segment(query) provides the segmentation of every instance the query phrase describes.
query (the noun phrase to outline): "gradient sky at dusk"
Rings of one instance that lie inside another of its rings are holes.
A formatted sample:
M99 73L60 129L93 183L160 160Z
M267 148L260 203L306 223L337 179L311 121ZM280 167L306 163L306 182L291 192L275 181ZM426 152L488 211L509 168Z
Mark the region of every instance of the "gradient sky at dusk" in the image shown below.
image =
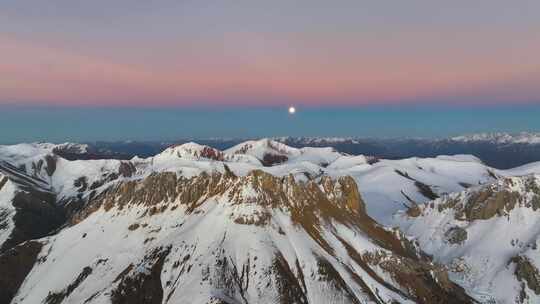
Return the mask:
M540 103L540 1L532 0L378 1L345 0L341 1L312 0L308 1L200 1L98 0L88 1L54 0L44 1L18 0L0 2L0 105L139 106L172 106L229 105L274 106L291 104L310 105L367 105L420 103L435 104L494 104Z
M395 138L408 137L438 138L451 136L484 132L503 132L518 133L523 131L540 132L540 105L522 105L517 107L512 105L483 105L467 106L393 105L388 106L336 107L298 107L296 115L289 115L283 107L259 107L239 106L223 108L209 107L188 108L184 107L167 108L119 107L61 107L40 106L28 107L8 106L0 107L0 144L41 141L47 142L84 141L162 140L171 141L183 139L226 138L253 138L283 136L338 136Z

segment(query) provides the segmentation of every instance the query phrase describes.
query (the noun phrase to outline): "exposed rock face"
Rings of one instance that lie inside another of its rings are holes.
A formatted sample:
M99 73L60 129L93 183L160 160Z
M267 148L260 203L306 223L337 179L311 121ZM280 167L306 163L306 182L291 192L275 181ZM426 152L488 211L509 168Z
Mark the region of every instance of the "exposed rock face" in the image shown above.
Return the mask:
M130 162L124 161L120 163L119 170L119 174L124 177L131 177L135 174L136 170L135 166Z
M525 176L502 178L492 184L468 188L462 192L449 195L424 205L418 206L419 212L413 215L405 212L399 216L406 220L401 223L405 233L414 237L415 242L437 261L446 265L452 272L453 277L462 282L467 289L483 290L476 298L482 303L536 303L540 301L540 281L538 245L539 240L538 211L538 195L540 187L540 177L536 175ZM508 256L514 256L509 261Z
M516 256L511 259L509 263L515 263L515 268L514 275L516 276L517 280L523 283L521 288L520 299L522 304L527 297L527 294L525 290L525 285L537 295L540 295L540 272L528 258L524 256Z
M397 229L382 227L366 214L366 206L354 178L360 180L354 171L341 168L370 166L363 157L354 158L326 149L297 149L264 139L224 152L192 143L170 148L154 157L127 161L102 160L69 162L56 153L40 154L29 161L13 157L15 166L6 166L11 182L16 183L18 191L10 203L10 216L0 212L0 231L4 223L3 218L13 219L15 226L10 242L0 256L0 261L13 250L21 250L36 237L40 248L24 249L30 257L19 270L24 275L12 286L0 277L14 303L89 303L352 303L472 303L464 290L449 280L445 268L435 263ZM413 206L408 213L422 219L425 209L420 203L450 190L425 178L414 179L430 170L399 164L399 170L407 185L393 185L391 197L399 197L400 190ZM471 212L459 211L471 218L487 217L494 213L481 202L475 202ZM456 230L447 238L458 245L468 242L466 233ZM456 198L456 203L446 208L466 209L467 201ZM495 215L502 214L510 209L497 203ZM395 178L394 169L378 165L375 171L388 171ZM532 208L540 207L540 203L530 202Z
M464 242L467 238L467 231L464 229L460 227L454 226L449 229L445 234L446 240L451 244L460 244Z
M88 267L84 267L80 274L77 277L74 282L70 284L63 290L59 292L55 292L49 293L45 299L45 304L57 304L61 303L92 273L92 268L87 266Z
M425 197L431 200L433 200L439 198L439 197L440 196L435 193L433 191L430 186L425 184L418 181L415 181L415 185L419 190Z
M524 204L526 201L523 196L512 188L514 183L513 179L502 179L496 183L479 188L468 190L463 193L443 198L436 206L439 212L450 209L455 211L455 218L469 221L490 219L496 216L501 216L507 214L519 204ZM523 191L531 192L535 189L530 177L526 177L522 186ZM536 208L536 200L540 197L533 193L533 199L526 203L526 206ZM428 203L428 207L435 205Z
M12 202L16 210L13 219L15 226L9 238L0 248L0 252L13 247L27 240L36 239L45 236L62 225L66 220L64 210L55 204L55 196L49 193L31 190L17 192Z
M53 175L56 170L57 156L53 155L46 155L45 158L46 167L45 169L49 177Z
M0 175L0 190L2 190L3 186L7 183L8 179L8 178L9 177L5 176Z
M0 172L6 175L0 179L0 190L9 180L14 187L12 201L6 202L14 211L9 220L13 222L13 226L9 233L8 238L2 243L0 243L0 253L28 240L39 238L45 236L65 223L66 219L63 208L56 204L56 195L48 189L44 187L43 181L39 179L28 175L23 171L16 168L7 162L0 163ZM7 218L3 218L8 212L0 210L0 226L7 226ZM0 227L1 230L7 227Z
M439 198L439 195L434 192L431 188L430 186L415 179L410 176L407 172L401 171L396 169L395 172L403 177L404 177L410 180L414 181L414 184L422 195L427 198L431 200L433 200Z
M205 147L204 147L200 154L201 157L205 158L219 161L223 161L224 160L224 156L222 152L207 146Z
M218 150L208 146L200 145L193 143L187 143L185 144L177 145L170 147L163 152L162 155L173 155L179 158L198 159L205 159L219 161L225 160L224 153Z
M259 159L264 166L271 166L283 163L289 160L289 156L296 155L302 153L297 149L291 148L279 142L267 139L257 141L252 141L233 147L230 153L237 154L249 154L254 156Z
M470 197L460 216L465 218L470 221L480 219L488 219L494 216L503 214L513 209L519 198L519 194L514 192L504 190L495 192L491 189L486 189L486 190L477 192Z
M319 214L324 217L336 216L340 213L332 209L345 209L349 212L364 214L365 207L353 178L343 176L336 181L324 176L319 182L311 181L305 184L300 184L291 176L282 178L273 176L260 170L256 170L241 178L225 173L202 174L192 178L177 177L174 173L161 173L153 174L142 181L127 181L112 187L90 204L90 206L74 217L74 222L78 222L102 206L106 211L116 206L121 210L128 204L133 205L144 205L149 207L147 214L151 215L165 211L168 206L157 207L160 203L177 201L183 205L187 205L187 211L192 212L206 199L220 195L226 195L231 204L253 204L267 208L265 212L269 213L272 208L290 211L293 217L304 217L306 211L316 208L328 212ZM254 196L245 196L242 191L247 187L253 190Z
M282 163L287 161L288 159L288 157L284 155L274 154L269 153L265 153L262 160L261 161L264 166L270 166Z
M145 303L182 302L189 299L193 303L256 303L274 300L280 303L390 303L410 301L417 303L471 303L470 299L462 289L449 280L444 269L430 261L397 231L383 228L365 214L365 206L354 180L348 177L333 179L326 176L305 182L296 181L293 176L277 177L256 169L245 176L236 176L228 169L224 173L200 174L189 179L172 173L155 173L142 180L131 180L118 183L96 197L70 221L71 226L52 238L49 256L55 256L55 248L64 242L64 235L79 230L95 233L95 225L107 230L107 225L130 217L122 230L126 235L113 244L139 253L122 265L112 264L116 251L96 250L96 256L85 262L88 268L74 270L72 282L65 282L64 287L44 295L47 303L64 303L80 298L90 303L99 302L108 297L112 303ZM55 267L51 257L37 267L28 281L40 280L40 269ZM122 247L123 242L133 242L133 235L146 236L134 247ZM31 291L24 289L19 299L41 299ZM220 213L217 222L197 224L216 212ZM92 237L84 233L74 246L83 246ZM92 287L98 277L110 281L101 288ZM214 231L213 224L223 228ZM366 249L358 244L370 244ZM109 233L119 230L116 225Z
M34 241L30 241L10 249L0 254L0 303L10 303L25 278L32 268L42 247L41 243Z
M163 302L163 292L161 278L161 273L165 259L170 252L170 248L157 248L144 258L144 264L134 268L132 263L114 280L118 282L118 286L112 292L110 301L114 304L159 304ZM142 271L139 269L142 267Z
M517 278L521 281L526 281L529 288L535 292L536 294L540 294L540 273L537 268L533 265L531 263L526 257L522 256L519 256L512 258L511 262L516 264L515 274Z
M364 255L367 265L378 266L390 273L393 279L407 290L415 294L414 301L417 303L472 303L471 299L466 295L462 288L455 285L448 277L446 270L442 267L433 265L426 263L419 263L411 259L406 259L390 256L383 252L376 252L378 253ZM426 276L427 272L431 275Z
M408 209L407 208L406 214L410 217L419 217L422 213L422 211L420 207L416 204L413 205L413 206Z

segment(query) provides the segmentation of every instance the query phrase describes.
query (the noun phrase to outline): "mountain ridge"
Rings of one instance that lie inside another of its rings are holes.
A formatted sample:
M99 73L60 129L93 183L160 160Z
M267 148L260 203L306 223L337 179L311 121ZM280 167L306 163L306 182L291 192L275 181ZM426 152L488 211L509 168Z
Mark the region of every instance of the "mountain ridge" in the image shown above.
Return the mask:
M396 159L415 157L435 157L439 155L472 154L478 157L487 164L498 169L508 169L536 161L540 161L540 145L536 143L537 133L492 133L458 136L447 138L380 138L358 137L279 137L267 139L282 143L294 148L313 147L331 147L342 153L354 155L370 155L375 158ZM94 142L86 143L87 153L71 153L67 150L58 149L65 152L61 155L66 159L72 160L83 159L117 159L128 160L136 156L143 158L155 156L171 146L195 141L201 144L223 151L240 144L245 143L249 139L217 138L209 139L182 139L166 142L138 142L134 141L114 142Z
M0 212L11 225L9 229L0 229L3 248L0 254L0 265L10 265L0 283L4 292L0 297L10 303L134 303L142 302L245 303L271 302L298 303L395 303L470 303L484 299L470 285L463 283L440 257L410 227L412 221L421 221L425 207L460 192L490 187L508 179L524 179L523 175L540 172L538 163L505 171L491 168L472 156L460 155L390 160L344 154L329 148L295 148L265 139L257 142L248 142L234 149L222 151L194 143L174 146L152 157L126 160L67 160L55 152L53 146L23 146L22 154L13 153L17 147L0 146L0 160L7 165L0 167ZM34 227L41 227L41 234L13 238L13 230L26 228L12 219L45 204L37 198L30 204L22 205L15 203L14 194L27 195L44 188L54 195L54 206L63 219L56 227L46 227L36 222ZM521 283L531 279L525 274L537 260L515 255L512 262L520 276L511 276ZM277 163L264 163L264 154L286 156ZM463 237L463 231L456 229L447 236L458 241ZM489 196L480 196L479 204L489 204ZM435 256L433 261L424 251ZM69 260L69 267L61 263Z

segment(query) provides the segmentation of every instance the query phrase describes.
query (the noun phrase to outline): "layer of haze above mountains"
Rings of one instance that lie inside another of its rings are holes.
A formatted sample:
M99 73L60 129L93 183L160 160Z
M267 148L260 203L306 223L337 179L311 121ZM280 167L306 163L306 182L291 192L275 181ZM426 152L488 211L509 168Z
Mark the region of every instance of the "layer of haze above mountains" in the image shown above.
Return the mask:
M504 132L513 133L540 131L540 105L512 105L440 106L418 105L396 106L332 107L298 107L295 115L288 114L287 107L246 107L232 106L188 108L182 107L170 108L112 107L56 107L4 106L0 105L2 116L0 123L0 144L41 141L45 142L134 141L173 141L183 138L197 139L210 138L252 138L288 136L303 137L418 138L444 138L466 134Z

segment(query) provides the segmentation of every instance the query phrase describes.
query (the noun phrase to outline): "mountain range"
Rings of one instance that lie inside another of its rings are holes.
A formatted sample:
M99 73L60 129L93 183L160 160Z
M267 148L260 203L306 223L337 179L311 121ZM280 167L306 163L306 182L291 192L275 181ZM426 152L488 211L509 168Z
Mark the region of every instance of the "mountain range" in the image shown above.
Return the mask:
M463 154L387 159L378 154L358 155L335 147L363 144L355 139L276 138L238 142L228 141L223 149L191 142L169 146L153 156L134 155L92 144L20 144L0 147L0 303L420 303L537 303L540 299L540 255L536 246L540 228L536 213L540 206L540 161L512 168L490 166L483 158ZM504 143L476 138L449 139L445 141L470 145L470 141L499 145ZM533 142L512 144L535 146Z
M540 133L521 133L517 134L501 133L482 133L476 134L437 139L423 138L374 138L352 137L277 137L272 140L297 148L310 147L331 147L343 153L358 155L368 155L388 159L398 159L414 157L435 157L439 155L469 154L474 155L490 166L501 169L507 169L533 162L540 161ZM194 141L217 149L224 150L249 140L242 138L212 138L210 139L181 139L169 141L130 141L108 142L89 142L79 146L80 150L75 147L70 147L69 143L61 145L57 148L57 153L67 159L120 159L129 160L135 156L144 157L150 157L160 153L171 146Z

